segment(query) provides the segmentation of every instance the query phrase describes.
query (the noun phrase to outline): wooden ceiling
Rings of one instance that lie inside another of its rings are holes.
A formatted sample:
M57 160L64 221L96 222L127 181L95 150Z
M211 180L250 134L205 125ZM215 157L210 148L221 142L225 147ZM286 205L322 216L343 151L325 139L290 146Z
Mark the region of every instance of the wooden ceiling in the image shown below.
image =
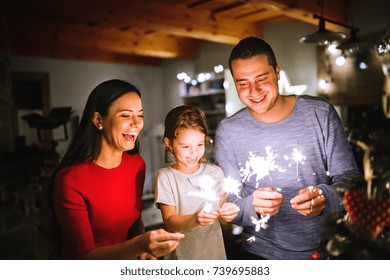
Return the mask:
M41 0L7 0L1 8L0 43L1 51L14 55L25 55L30 56L115 62L146 65L158 65L162 59L181 58L191 58L196 56L200 41L206 41L234 45L241 39L250 35L261 36L263 24L293 19L317 25L319 20L313 18L313 14L321 14L321 0L208 0L71 0L62 1ZM347 12L342 0L327 0L323 10L323 16L347 24ZM327 23L327 29L331 30L336 27Z

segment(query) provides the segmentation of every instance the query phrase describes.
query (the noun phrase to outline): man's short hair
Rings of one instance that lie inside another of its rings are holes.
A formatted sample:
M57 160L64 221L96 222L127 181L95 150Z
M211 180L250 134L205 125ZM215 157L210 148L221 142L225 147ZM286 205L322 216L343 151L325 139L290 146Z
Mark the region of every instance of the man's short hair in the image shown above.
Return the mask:
M231 65L233 60L242 59L247 59L257 55L266 55L269 63L275 70L277 65L277 61L274 53L270 45L262 39L250 36L252 37L243 38L232 50L228 61L230 70L232 70Z

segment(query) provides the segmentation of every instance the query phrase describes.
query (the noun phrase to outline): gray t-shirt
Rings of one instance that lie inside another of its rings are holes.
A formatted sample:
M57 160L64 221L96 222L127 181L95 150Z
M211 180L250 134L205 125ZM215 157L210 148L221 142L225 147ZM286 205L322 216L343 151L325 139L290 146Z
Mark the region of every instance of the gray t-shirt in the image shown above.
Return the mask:
M220 196L223 192L223 184L224 176L220 167L212 164L201 163L200 168L195 172L191 174L187 174L170 167L160 169L157 176L156 193L156 204L160 203L177 207L176 208L177 215L185 215L194 213L199 211L204 207L215 210L219 208L219 201ZM197 226L193 228L181 231L185 236L174 251L164 257L165 259L194 260L220 259L225 260L226 256L221 227L217 219L214 224L210 226Z
M323 225L332 210L340 209L341 199L334 191L335 184L346 174L358 172L352 152L338 115L333 106L324 100L317 97L307 96L297 96L295 107L288 117L276 123L265 123L255 120L250 114L247 108L242 109L234 115L221 121L217 129L215 145L215 152L216 162L223 170L226 177L230 176L242 184L242 190L241 199L231 194L228 199L234 202L240 207L240 211L233 222L244 227L243 232L243 245L246 250L267 259L308 259L319 247ZM252 194L256 188L268 186L280 189L285 198L279 213L268 220L268 229L260 228L257 232L252 217L258 217L252 206ZM306 217L291 208L290 199L297 195L300 189L309 186L316 186L321 188L326 198L326 208L321 215Z

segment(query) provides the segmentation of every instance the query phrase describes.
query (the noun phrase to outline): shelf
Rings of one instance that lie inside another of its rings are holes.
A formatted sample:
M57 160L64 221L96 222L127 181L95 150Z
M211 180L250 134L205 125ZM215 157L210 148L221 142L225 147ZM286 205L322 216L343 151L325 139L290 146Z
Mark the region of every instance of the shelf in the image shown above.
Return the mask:
M205 96L212 95L225 94L225 90L223 89L209 89L207 90L194 92L187 94L189 95L184 96L184 98L188 97L192 97Z
M203 111L207 117L208 114L209 115L225 115L226 113L225 109L223 108L221 109L207 110L203 110Z
M226 117L226 112L225 108L226 104L226 91L223 85L225 80L224 76L219 76L212 79L205 81L194 86L187 86L187 94L183 97L183 101L185 105L189 105L199 107L203 111L205 115L208 128L208 136L214 139L216 130L218 125L220 121ZM213 154L211 153L206 156L210 162L214 162Z

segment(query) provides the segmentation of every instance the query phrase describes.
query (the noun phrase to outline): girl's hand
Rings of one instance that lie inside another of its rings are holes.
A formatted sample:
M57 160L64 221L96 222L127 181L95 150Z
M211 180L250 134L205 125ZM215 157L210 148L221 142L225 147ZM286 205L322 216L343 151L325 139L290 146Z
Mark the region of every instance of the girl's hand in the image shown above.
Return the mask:
M209 212L204 211L204 209L202 209L197 215L197 220L200 225L205 226L214 224L217 219L219 215L219 213L218 212L213 210Z
M219 210L219 214L221 218L227 222L231 222L237 215L239 211L239 208L233 203L227 202L223 204Z

